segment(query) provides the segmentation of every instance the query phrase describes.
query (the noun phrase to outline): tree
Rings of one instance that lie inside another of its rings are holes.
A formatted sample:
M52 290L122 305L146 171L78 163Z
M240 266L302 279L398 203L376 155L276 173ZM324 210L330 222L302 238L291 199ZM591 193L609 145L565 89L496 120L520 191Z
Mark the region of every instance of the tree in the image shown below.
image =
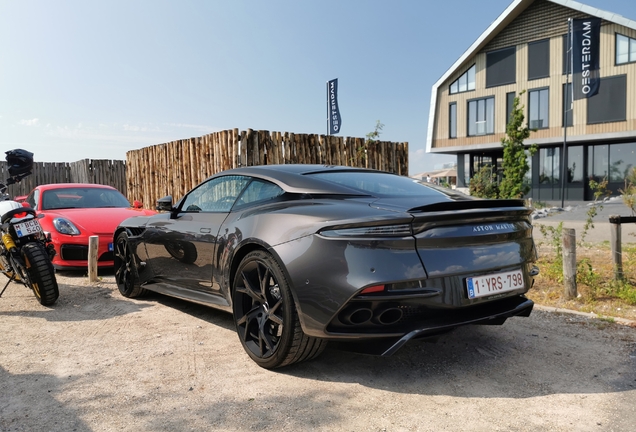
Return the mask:
M497 199L499 192L496 180L496 173L493 173L492 166L482 166L476 174L471 179L469 187L470 195L482 198Z
M384 125L380 120L376 120L376 125L374 131L370 132L366 134L366 145L367 147L376 143L379 142L379 138L382 132ZM356 154L351 156L350 160L353 165L357 163L362 164L358 166L364 167L366 155L365 145L361 145L356 150Z
M531 130L527 126L523 126L525 117L523 113L524 106L520 104L520 96L525 93L525 89L519 95L514 98L513 109L506 130L506 135L501 141L503 149L503 177L499 187L499 198L522 198L529 190L531 187L523 182L525 176L530 168L527 161L526 152L526 148L523 143L530 135ZM530 155L534 155L538 149L535 143L527 149Z
M368 143L374 143L378 140L382 130L384 126L384 124L382 124L380 120L376 120L376 125L374 131L371 132L366 134L366 139Z

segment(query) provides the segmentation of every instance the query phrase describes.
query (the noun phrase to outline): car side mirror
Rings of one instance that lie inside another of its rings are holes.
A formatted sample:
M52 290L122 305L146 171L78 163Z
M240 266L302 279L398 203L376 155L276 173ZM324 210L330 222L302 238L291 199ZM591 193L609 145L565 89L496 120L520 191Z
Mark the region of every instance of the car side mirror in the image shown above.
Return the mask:
M166 196L157 200L156 210L159 211L172 211L173 207L172 200L172 196Z
M133 203L133 208L134 208L138 209L143 208L143 204L139 201L138 200L134 200Z

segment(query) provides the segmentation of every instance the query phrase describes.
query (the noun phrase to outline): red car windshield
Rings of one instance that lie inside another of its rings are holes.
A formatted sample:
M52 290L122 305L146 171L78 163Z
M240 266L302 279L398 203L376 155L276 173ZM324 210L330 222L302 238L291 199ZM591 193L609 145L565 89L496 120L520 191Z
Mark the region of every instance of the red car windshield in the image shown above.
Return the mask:
M63 188L44 191L42 195L42 204L41 209L45 210L75 208L91 208L130 207L128 200L118 190L100 188L74 187L72 188Z

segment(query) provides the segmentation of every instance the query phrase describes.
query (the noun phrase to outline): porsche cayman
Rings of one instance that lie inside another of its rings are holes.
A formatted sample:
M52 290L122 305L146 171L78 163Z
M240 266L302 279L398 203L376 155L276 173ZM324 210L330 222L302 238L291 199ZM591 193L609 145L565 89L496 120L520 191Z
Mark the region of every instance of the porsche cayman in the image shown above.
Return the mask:
M44 231L50 234L56 253L51 262L57 270L82 270L88 267L88 245L90 236L98 236L98 267L113 267L113 246L112 239L113 233L120 222L133 216L157 214L152 210L143 209L141 204L137 202L131 204L122 193L113 187L105 185L84 183L60 183L40 185L34 188L26 198L24 203L35 209L40 218L40 223Z

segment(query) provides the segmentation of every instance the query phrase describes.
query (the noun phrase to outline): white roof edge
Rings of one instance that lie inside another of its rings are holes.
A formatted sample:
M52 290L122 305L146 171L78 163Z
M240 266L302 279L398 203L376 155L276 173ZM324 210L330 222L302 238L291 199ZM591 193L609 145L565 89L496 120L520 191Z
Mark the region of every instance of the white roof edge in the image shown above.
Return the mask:
M427 153L431 152L434 124L435 111L437 96L437 91L439 87L457 68L463 64L465 60L474 54L481 45L499 25L523 3L529 4L535 1L521 0L514 0L462 55L442 76L432 87L427 135L426 148ZM620 15L589 6L573 0L547 0L553 3L572 9L577 10L602 19L636 30L636 21L624 17Z

